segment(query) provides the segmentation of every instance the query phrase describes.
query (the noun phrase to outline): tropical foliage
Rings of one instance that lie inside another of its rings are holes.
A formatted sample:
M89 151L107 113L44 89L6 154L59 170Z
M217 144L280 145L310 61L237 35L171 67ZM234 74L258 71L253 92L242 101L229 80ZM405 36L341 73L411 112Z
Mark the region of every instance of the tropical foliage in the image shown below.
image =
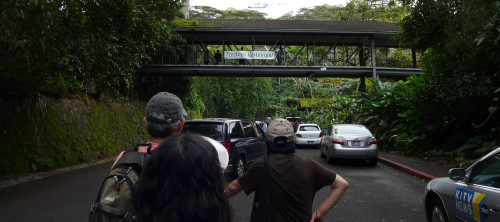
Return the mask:
M0 93L4 96L30 95L39 93L56 96L62 96L82 93L99 96L103 93L109 93L115 96L128 96L134 83L134 75L143 63L149 62L162 51L174 51L171 20L182 15L180 11L181 0L139 1L36 1L5 0L0 3L0 67Z
M400 0L352 0L347 2L345 6L342 5L338 6L324 5L311 8L302 8L295 14L292 12L286 14L280 17L280 19L305 20L325 20L348 21L375 21L396 23L402 19L407 10L402 5Z
M386 148L402 150L408 152L424 153L441 158L445 156L454 157L456 161L466 165L476 158L500 144L500 134L498 130L500 115L498 111L500 90L500 62L499 47L500 3L496 1L469 1L454 0L450 1L405 1L405 5L409 7L411 13L402 20L402 31L399 36L404 43L410 44L424 53L422 64L424 71L422 78L415 78L397 84L393 90L381 90L374 94L371 102L367 102L364 121L377 131Z
M229 8L225 10L220 10L212 7L206 6L196 6L189 11L190 19L264 19L267 14L252 10L237 10L233 8Z
M266 117L262 113L266 104L264 99L270 90L269 78L228 77L199 77L197 83L198 93L201 97L205 108L204 117L217 117L240 118L256 120L259 119L263 119Z

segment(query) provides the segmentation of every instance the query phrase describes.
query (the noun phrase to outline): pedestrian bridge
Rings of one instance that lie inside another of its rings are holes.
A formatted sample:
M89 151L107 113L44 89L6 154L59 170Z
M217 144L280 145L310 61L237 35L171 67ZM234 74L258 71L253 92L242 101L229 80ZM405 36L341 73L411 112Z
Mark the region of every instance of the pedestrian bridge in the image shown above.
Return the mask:
M392 38L400 30L394 23L351 21L278 20L177 20L178 27L174 29L178 35L186 41L182 50L178 51L176 55L163 55L159 64L152 64L143 66L141 73L152 75L187 76L222 76L245 77L335 77L360 78L371 77L376 80L378 77L399 79L422 74L416 54L410 47L402 46ZM248 56L249 52L243 57L225 57L224 54L240 55L247 51L270 53L274 57L263 59Z
M183 65L159 64L157 65L147 65L142 68L142 72L155 75L174 76L209 76L232 77L320 77L337 77L352 78L371 77L373 74L373 67L359 67L350 66L338 67L316 66L289 66L261 65L257 66L253 65ZM415 68L390 68L380 67L376 69L378 77L387 78L402 79L414 75L421 75L421 69Z

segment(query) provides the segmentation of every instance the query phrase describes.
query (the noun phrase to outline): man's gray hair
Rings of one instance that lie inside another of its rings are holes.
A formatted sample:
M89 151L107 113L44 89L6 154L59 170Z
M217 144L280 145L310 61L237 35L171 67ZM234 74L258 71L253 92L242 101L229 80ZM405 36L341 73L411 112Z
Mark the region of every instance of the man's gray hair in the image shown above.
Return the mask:
M146 127L148 132L152 137L159 138L166 138L172 135L178 128L178 126L180 122L180 120L170 123L160 123L148 121L146 119Z

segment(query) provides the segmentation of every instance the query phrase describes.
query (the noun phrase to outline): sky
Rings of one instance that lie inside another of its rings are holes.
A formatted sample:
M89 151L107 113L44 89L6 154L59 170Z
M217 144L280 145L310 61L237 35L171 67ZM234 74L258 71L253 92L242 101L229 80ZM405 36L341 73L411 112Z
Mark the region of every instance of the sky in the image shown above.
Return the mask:
M312 8L312 7L326 4L331 5L345 5L348 0L282 0L190 0L191 7L196 6L210 6L221 10L225 10L228 8L234 8L240 10L245 9L249 9L265 13L267 13L267 17L272 18L277 18L291 11L295 13L301 8L307 7L308 8Z

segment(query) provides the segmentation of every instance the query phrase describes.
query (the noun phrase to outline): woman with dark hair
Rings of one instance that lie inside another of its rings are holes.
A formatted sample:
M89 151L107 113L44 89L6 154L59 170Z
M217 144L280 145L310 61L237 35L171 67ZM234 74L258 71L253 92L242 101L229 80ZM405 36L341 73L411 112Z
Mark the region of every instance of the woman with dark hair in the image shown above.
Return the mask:
M178 222L185 221L203 221L228 222L232 220L232 207L224 194L225 180L216 149L211 144L201 136L190 134L182 134L168 137L152 154L147 165L142 173L138 183L134 205L138 221L174 221Z

